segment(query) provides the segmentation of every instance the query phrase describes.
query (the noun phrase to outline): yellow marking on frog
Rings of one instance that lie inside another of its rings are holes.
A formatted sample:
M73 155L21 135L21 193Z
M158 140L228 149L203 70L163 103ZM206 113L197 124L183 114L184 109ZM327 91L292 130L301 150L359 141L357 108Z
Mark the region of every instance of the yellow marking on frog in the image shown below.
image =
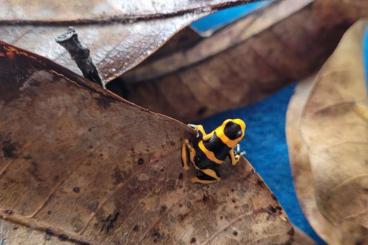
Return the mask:
M191 180L192 183L208 184L209 184L219 181L217 180L202 180L197 177L193 177Z
M189 164L191 164L195 169L201 173L201 175L197 175L197 177L192 178L192 182L195 183L208 184L216 182L221 179L217 172L216 164L221 165L224 161L216 158L216 154L210 150L206 148L203 141L208 141L213 136L218 138L222 143L227 146L229 151L227 155L230 159L232 165L236 165L239 161L241 156L239 153L234 151L234 149L244 137L245 133L246 126L242 119L229 119L224 121L221 125L207 135L202 125L194 125L190 124L188 125L197 131L196 139L195 144L197 144L195 148L193 146L191 142L187 139L184 142L181 155L183 166L185 170L189 170ZM238 135L240 134L240 136L233 140L228 137L225 133L226 126L230 121L240 127L241 132L237 131ZM209 163L207 162L203 166L202 162L196 163L195 161L199 150L203 153L206 159L202 159L202 153L201 157L196 160L201 161L208 161L212 162L212 165L205 165ZM219 141L214 141L218 143L208 142L210 144L219 144ZM213 147L216 149L216 145L211 145ZM214 178L208 180L205 176L208 178Z
M220 179L215 171L211 169L202 169L201 171L205 174L217 180L221 180Z
M241 141L245 134L245 130L246 126L242 119L228 119L223 122L222 125L215 129L214 132L220 138L222 142L232 149ZM242 135L239 138L232 140L227 137L224 132L225 131L225 127L228 122L232 122L240 126L242 131Z
M214 162L218 164L222 164L224 162L221 160L217 159L214 153L206 148L204 145L203 141L201 140L198 144L198 146L202 152L206 155L207 158Z

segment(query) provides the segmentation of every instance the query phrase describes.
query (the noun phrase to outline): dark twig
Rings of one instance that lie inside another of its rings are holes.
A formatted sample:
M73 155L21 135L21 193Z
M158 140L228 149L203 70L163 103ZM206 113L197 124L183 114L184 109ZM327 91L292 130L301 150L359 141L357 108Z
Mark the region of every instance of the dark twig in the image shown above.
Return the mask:
M67 32L62 34L55 39L57 43L64 47L67 50L82 72L84 77L100 85L104 86L97 70L97 69L93 63L90 53L89 48L83 47L78 38L77 32L71 27L69 27Z

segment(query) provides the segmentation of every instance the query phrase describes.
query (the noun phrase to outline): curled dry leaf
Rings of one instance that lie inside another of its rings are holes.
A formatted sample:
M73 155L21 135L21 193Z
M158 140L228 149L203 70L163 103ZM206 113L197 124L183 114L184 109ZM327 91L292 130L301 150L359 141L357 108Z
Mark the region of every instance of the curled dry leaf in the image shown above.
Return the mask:
M255 12L206 38L190 47L165 56L153 57L134 69L123 75L124 87L127 99L152 110L166 114L185 121L193 121L227 109L238 107L258 100L280 88L289 82L305 77L321 66L336 46L343 33L358 17L352 18L341 13L337 15L334 8L328 8L329 12L321 11L321 7L312 0L281 0Z
M368 1L364 0L317 0L316 3L321 10L321 11L325 12L326 16L326 18L331 18L331 11L328 10L332 8L334 9L336 14L341 14L345 16L347 16L353 19L355 19L358 17L367 17Z
M167 16L180 15L191 12L199 12L206 11L206 8L219 8L243 2L253 2L249 0L240 1L236 0L229 0L225 1L221 0L183 0L179 1L175 0L154 0L116 1L111 1L107 0L102 2L97 0L93 0L86 2L78 2L71 0L64 0L61 2L54 2L46 0L39 0L30 2L26 0L1 0L0 3L2 7L0 11L2 18L1 22L18 23L43 23L47 22L64 23L86 22L101 21L121 21L160 18Z
M60 1L47 1L43 0L31 1L15 1L0 0L0 39L7 42L44 56L58 63L79 74L81 73L67 52L55 42L55 38L66 30L71 24L79 34L81 40L91 51L92 58L101 74L102 79L105 84L138 64L152 53L178 31L195 20L220 8L241 3L252 2L248 0L173 1L146 0L134 1L87 1L83 2L66 0Z
M334 53L318 73L315 79L311 79L298 87L296 93L290 103L287 118L287 137L297 192L303 208L312 225L321 236L330 244L364 244L368 242L368 197L367 193L368 183L368 122L367 89L365 83L362 55L362 38L367 22L361 21L354 25L345 35Z
M266 244L288 244L294 241L293 229L278 202L245 158L235 167L223 167L223 180L216 184L205 186L192 184L189 179L190 173L183 172L180 160L180 151L183 140L194 133L185 125L175 120L159 114L155 114L126 101L44 58L1 42L0 50L0 218L21 227L14 231L7 223L2 222L6 229L5 235L9 237L10 244L21 244L25 236L39 244L46 239L39 232L73 242L101 244L247 244L251 243Z
M298 228L294 227L294 237L293 244L307 245L311 245L316 244L315 242L300 230Z
M307 99L312 88L315 77L314 76L300 82L296 88L295 93L288 107L287 118L287 125L286 129L288 146L289 146L289 157L291 161L295 186L300 203L305 214L308 217L309 221L313 227L324 240L327 240L327 237L332 237L333 226L322 216L317 207L315 197L315 189L313 185L313 181L307 145L305 145L301 136L300 128L301 122L301 116Z

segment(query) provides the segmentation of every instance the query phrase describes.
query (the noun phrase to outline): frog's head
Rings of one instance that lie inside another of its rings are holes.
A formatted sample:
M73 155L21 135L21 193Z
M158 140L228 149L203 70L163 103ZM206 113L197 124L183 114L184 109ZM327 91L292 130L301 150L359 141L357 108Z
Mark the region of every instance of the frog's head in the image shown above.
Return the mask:
M244 121L241 119L228 119L224 121L222 125L223 125L224 134L232 141L234 141L237 143L238 143L244 138L246 126Z

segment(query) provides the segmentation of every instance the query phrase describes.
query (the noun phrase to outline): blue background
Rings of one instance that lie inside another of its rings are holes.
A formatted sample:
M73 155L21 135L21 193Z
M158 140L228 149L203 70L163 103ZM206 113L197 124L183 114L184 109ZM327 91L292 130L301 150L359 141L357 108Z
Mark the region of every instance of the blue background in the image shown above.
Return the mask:
M206 131L210 131L219 125L224 120L228 118L240 118L244 119L247 125L246 139L242 142L241 147L248 152L246 156L276 196L288 215L293 224L299 228L312 238L319 244L325 244L318 236L308 222L303 213L297 199L296 195L288 157L288 151L285 132L285 121L288 103L295 89L295 82L260 102L234 110L227 111L216 115L199 122L205 126ZM260 3L248 4L220 11L193 23L193 28L200 32L204 32L209 29L216 29L237 19L245 15L255 9L265 5L265 1ZM364 58L366 70L366 77L368 77L368 35L366 30L364 41Z

